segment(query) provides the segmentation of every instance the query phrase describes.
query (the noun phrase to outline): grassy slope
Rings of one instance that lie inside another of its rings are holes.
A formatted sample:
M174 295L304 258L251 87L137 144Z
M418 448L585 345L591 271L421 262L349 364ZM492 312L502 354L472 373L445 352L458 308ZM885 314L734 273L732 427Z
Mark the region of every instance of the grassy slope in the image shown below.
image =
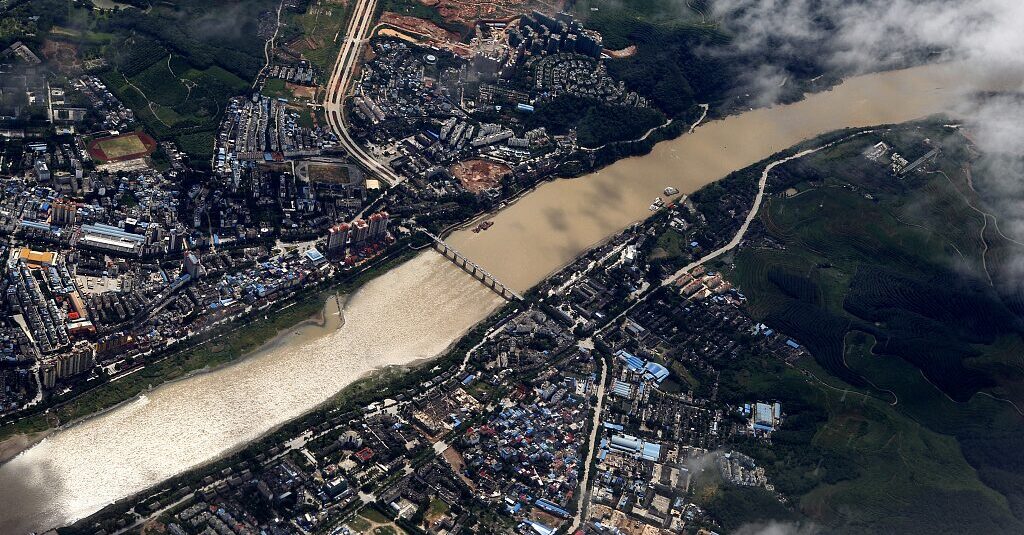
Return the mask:
M867 140L844 145L787 168L779 188L793 186L802 193L791 198L771 198L759 217L770 235L785 248L746 249L737 254L730 276L747 295L753 315L784 329L811 349L817 361L800 363L800 368L831 384L811 389L787 383L794 370L743 369L734 376L741 388L775 398L790 396L792 403L823 411L818 422L791 444L781 437L777 448L759 451L781 486L797 491L800 509L818 522L852 531L911 532L1013 532L1024 528L1010 512L1021 512L1024 480L1012 452L1020 446L1021 418L1010 405L973 392L981 388L1018 399L1022 341L1018 329L1009 326L991 334L966 327L972 314L988 318L995 324L1010 320L991 288L969 285L971 299L956 300L962 281L985 281L981 265L980 218L969 209L956 184L939 175L919 175L898 181L864 166L860 152ZM963 162L962 139L950 139L941 163L952 178ZM864 309L862 295L880 289L886 306ZM806 462L815 457L842 461L830 477L820 464ZM865 278L864 273L879 266L897 273L884 279ZM902 131L890 140L909 143L914 134ZM945 308L971 307L957 316Z

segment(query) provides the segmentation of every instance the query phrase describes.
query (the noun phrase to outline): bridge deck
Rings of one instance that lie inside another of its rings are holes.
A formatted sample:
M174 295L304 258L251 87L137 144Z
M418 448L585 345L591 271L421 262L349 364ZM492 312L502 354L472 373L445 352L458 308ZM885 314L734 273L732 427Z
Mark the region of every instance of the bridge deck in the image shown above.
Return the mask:
M506 299L523 300L522 296L503 283L501 281L447 243L439 237L425 230L422 231L434 241L434 245L444 247L442 254L471 274ZM452 257L448 257L447 252L452 252ZM492 284L487 284L488 278Z

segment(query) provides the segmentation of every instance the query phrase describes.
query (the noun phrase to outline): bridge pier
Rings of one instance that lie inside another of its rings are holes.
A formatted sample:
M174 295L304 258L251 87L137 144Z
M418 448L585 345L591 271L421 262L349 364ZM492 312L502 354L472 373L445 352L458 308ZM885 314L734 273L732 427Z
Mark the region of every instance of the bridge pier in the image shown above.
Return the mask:
M516 292L507 287L491 274L455 249L451 247L441 239L425 230L421 229L424 233L434 241L434 248L453 263L468 273L505 299L512 300L518 300L523 299ZM448 255L449 251L451 251L451 256Z

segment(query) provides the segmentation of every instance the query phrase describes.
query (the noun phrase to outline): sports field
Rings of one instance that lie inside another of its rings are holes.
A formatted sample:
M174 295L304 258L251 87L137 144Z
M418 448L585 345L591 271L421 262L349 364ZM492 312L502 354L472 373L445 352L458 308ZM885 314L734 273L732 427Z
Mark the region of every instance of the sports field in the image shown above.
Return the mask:
M140 132L134 132L126 134L94 140L89 145L89 153L96 159L103 162L112 162L138 158L150 155L156 149L156 142L149 136Z
M308 176L311 181L318 182L336 184L346 184L351 182L352 178L350 175L348 165L341 165L315 162L308 165Z

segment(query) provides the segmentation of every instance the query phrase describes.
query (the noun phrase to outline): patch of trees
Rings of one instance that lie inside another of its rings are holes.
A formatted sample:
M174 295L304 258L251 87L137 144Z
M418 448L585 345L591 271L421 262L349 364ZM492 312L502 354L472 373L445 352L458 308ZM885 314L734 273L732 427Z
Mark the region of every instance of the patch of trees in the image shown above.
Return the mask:
M216 64L244 79L252 79L263 65L263 39L258 35L260 14L263 6L258 4L233 7L226 13L219 13L212 10L220 7L181 6L178 10L154 9L150 13L142 14L135 10L121 10L112 15L104 24L109 32L124 35L144 35L158 42L164 47L185 57L189 63L202 70Z
M668 28L645 23L637 26L629 35L630 40L637 45L637 53L629 58L607 61L609 75L624 81L629 88L648 98L668 116L679 117L698 102L713 103L723 100L732 88L737 77L734 69L727 62L707 51L721 44L722 36L690 28Z
M576 127L578 141L582 146L595 147L609 143L636 139L644 135L647 131L664 123L666 117L656 109L602 103L588 98L569 95L561 95L551 100L540 103L529 121L531 127L544 126L550 133L563 134Z
M833 484L846 480L856 479L860 474L856 459L816 445L814 438L829 421L829 412L816 398L814 388L799 376L786 372L784 365L770 357L758 357L748 354L739 359L722 364L719 392L723 400L736 404L746 403L753 399L771 399L780 402L786 413L784 424L773 433L770 442L752 438L741 441L736 448L754 458L767 472L769 479L782 494L791 497L802 496L821 484Z
M719 522L725 532L732 532L747 524L769 520L788 522L795 521L799 517L784 506L768 491L759 487L721 486L705 507L708 513Z

